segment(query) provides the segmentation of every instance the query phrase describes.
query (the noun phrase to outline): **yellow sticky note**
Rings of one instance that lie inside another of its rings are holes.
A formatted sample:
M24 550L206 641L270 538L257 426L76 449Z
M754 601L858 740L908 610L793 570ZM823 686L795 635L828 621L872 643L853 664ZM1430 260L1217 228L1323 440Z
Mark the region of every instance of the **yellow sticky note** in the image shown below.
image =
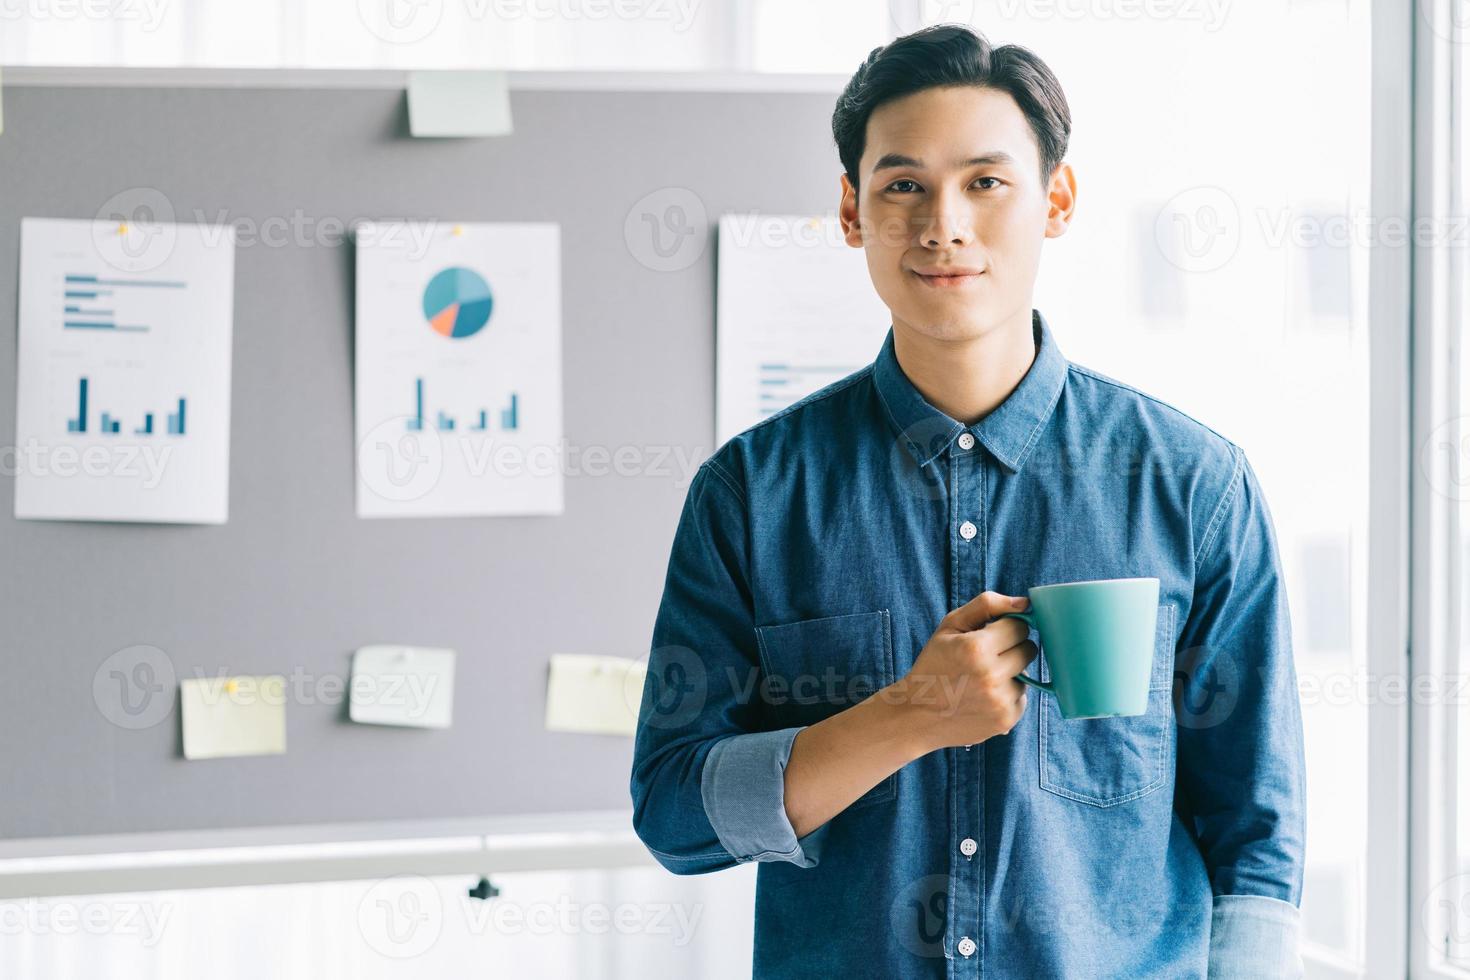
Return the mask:
M278 675L186 679L181 682L181 706L184 755L189 760L235 756L283 754L286 746L285 705L285 677Z
M569 654L556 654L551 657L546 704L545 727L553 731L630 735L634 735L646 672L645 662L610 656Z

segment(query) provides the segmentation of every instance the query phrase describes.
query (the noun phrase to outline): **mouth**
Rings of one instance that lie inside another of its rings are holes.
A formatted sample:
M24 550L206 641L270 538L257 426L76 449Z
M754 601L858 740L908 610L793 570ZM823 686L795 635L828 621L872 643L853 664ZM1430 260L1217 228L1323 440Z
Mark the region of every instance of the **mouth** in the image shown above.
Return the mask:
M983 276L984 272L971 271L928 274L915 271L911 273L923 284L932 288L941 289L953 289L962 288L974 284Z

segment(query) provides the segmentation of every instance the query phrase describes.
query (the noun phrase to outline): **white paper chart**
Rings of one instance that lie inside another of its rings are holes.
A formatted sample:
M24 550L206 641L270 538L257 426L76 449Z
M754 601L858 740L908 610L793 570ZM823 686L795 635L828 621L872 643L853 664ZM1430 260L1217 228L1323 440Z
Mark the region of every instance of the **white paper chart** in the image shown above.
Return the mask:
M718 445L801 398L869 364L876 358L892 320L889 312L876 293L867 270L864 251L845 244L837 217L727 214L720 218L717 281L717 339L716 440Z
M228 495L234 240L232 227L24 218L21 231L15 516L19 518L224 524L228 516Z
M357 512L360 517L418 517L562 513L563 504L560 265L559 226L548 223L451 224L395 222L357 225L356 348Z

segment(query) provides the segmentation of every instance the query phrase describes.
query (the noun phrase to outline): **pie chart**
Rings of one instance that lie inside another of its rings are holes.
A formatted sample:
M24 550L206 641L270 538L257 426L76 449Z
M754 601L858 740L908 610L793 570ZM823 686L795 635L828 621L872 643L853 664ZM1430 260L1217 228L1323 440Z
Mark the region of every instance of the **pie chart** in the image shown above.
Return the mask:
M439 272L430 280L423 293L423 311L431 328L444 337L458 339L469 337L480 331L487 323L492 309L493 301L488 283L480 274L466 267L450 267Z

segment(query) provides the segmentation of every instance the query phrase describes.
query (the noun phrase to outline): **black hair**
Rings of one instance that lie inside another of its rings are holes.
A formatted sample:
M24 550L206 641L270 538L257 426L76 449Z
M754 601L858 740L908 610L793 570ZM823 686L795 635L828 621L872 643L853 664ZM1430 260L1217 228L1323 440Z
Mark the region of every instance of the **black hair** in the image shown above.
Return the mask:
M981 86L1010 93L1028 121L1039 149L1042 184L1046 184L1066 153L1071 127L1070 111L1062 87L1048 66L1032 51L1014 44L995 47L981 34L962 24L937 24L908 34L872 51L851 78L838 99L832 118L832 128L840 159L852 187L858 188L858 165L865 146L867 122L873 111L883 104L925 89L952 86Z

